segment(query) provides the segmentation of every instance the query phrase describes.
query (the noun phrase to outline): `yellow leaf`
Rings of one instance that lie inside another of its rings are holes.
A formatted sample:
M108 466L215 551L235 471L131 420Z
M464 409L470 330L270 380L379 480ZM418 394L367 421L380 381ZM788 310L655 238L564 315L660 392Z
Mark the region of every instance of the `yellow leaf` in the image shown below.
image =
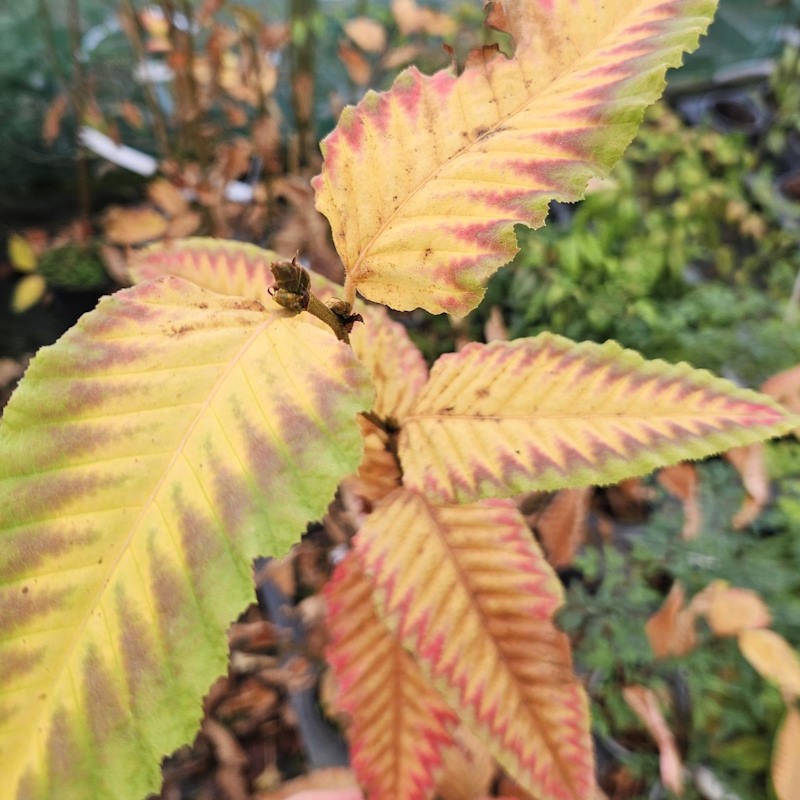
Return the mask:
M9 237L8 244L8 250L9 258L13 267L20 272L31 272L35 270L38 260L35 252L33 248L26 238L18 234L13 234Z
M756 628L742 631L738 637L739 646L744 656L762 677L777 684L781 691L790 698L800 697L800 658L796 652L783 637L771 630Z
M715 582L708 608L705 612L711 630L718 636L734 636L745 630L752 628L765 628L771 624L771 615L769 610L757 592L743 588L726 586L720 582Z
M800 800L800 713L794 706L789 706L776 737L773 755L771 772L773 784L778 800Z
M458 506L433 506L417 493L400 488L382 502L364 522L354 541L355 551L374 585L379 610L451 708L521 786L543 800L588 800L594 783L592 746L588 735L588 714L585 693L573 674L568 639L553 625L552 616L563 600L561 586L532 537L527 525L511 501L493 500Z
M22 313L28 310L39 302L44 295L47 289L46 282L43 276L36 274L31 274L23 277L18 281L14 287L11 300L11 308L14 313Z
M256 301L217 294L171 276L107 296L54 345L40 349L0 419L0 766L4 796L32 798L145 797L160 785L159 759L193 736L209 684L227 665L226 625L253 598L252 561L259 554L280 555L328 505L342 476L357 467L362 447L354 416L372 402L367 376L349 349L329 333L281 310L267 311Z
M635 134L645 108L663 92L665 69L680 64L684 49L693 49L710 21L717 0L677 0L666 5L660 0L552 0L494 0L508 19L515 20L516 52L511 59L488 47L473 54L461 75L448 70L426 77L414 68L402 72L387 93L368 92L357 106L344 108L336 129L323 142L323 172L314 180L318 209L329 218L335 245L347 272L348 290L404 311L419 307L435 313L463 315L480 302L487 278L518 251L513 225L542 226L551 200L572 201L581 197L590 178L606 174ZM412 0L395 0L391 6L402 32L437 28L430 9L422 9Z
M529 491L614 483L681 459L693 459L790 430L798 422L771 400L685 364L670 365L662 361L648 361L612 342L578 344L546 332L533 338L484 345L472 343L457 353L444 355L433 366L429 380L403 422L398 446L406 484L441 502L464 502L484 496L510 496Z

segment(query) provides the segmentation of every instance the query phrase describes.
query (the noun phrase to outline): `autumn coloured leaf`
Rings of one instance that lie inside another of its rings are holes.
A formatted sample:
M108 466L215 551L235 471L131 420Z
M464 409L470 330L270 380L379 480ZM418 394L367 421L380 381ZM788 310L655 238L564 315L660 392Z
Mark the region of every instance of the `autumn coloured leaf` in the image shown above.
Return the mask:
M399 310L421 309L463 315L479 303L487 278L518 251L513 225L542 226L551 200L574 201L581 197L590 178L607 173L634 136L646 107L662 94L666 68L679 65L684 51L693 49L712 18L717 0L610 0L600 5L594 0L495 0L494 19L515 20L516 51L511 59L490 48L474 53L460 76L448 69L426 77L414 68L402 72L387 93L368 92L357 106L345 108L335 131L323 141L324 168L314 181L318 208L330 220L335 245L347 272L348 288ZM412 31L424 23L413 0L392 3L401 30Z
M694 459L791 430L798 421L770 399L685 364L671 365L661 361L649 361L613 342L579 344L545 332L536 337L488 344L471 343L458 353L441 356L433 366L429 380L403 423L398 446L406 484L439 502L466 502L485 496L511 496L528 491L613 483L679 460Z
M364 317L364 323L355 326L351 334L351 342L357 356L370 371L376 391L374 413L384 420L399 422L407 415L428 378L428 369L422 354L410 338L405 327L400 323L391 319L384 308L364 305L358 309Z
M701 594L705 595L701 605L699 594L693 601L693 607L701 609L704 614L713 633L718 636L734 636L747 629L768 627L771 622L771 613L757 592L745 588L728 586L726 582L719 580L714 582Z
M562 568L571 564L578 550L585 541L591 491L591 487L583 487L576 489L567 489L557 492L545 509L535 520L535 527L550 564L555 568Z
M752 523L770 500L770 486L766 463L764 443L756 442L743 447L733 448L725 453L725 457L740 474L746 493L741 507L735 514L732 520L732 524L735 529L741 529Z
M277 254L250 244L202 237L196 237L174 242L159 243L144 249L132 257L129 266L130 279L136 283L169 275L183 278L205 288L221 294L237 296L259 301L265 308L274 308L274 303L267 290L275 284L269 265L280 258Z
M358 420L364 442L364 456L356 474L345 479L346 485L358 496L372 503L381 500L401 485L402 477L399 464L392 448L390 434L362 415Z
M122 245L135 245L161 238L166 232L168 223L167 219L154 209L146 206L131 208L113 206L106 211L103 222L103 226L106 238L112 243Z
M33 798L119 797L143 797L158 788L160 758L191 737L201 714L201 698L227 661L226 625L252 598L252 560L257 554L281 555L309 522L322 516L340 479L358 465L362 447L354 416L372 402L367 376L348 348L327 332L279 309L267 311L254 300L218 295L178 278L164 278L107 297L54 345L40 350L6 408L0 426L0 546L0 614L5 632L0 647L0 771L7 796Z
M762 677L777 684L780 690L789 698L800 698L800 656L783 637L770 629L755 628L742 631L737 638L741 652Z
M679 796L683 794L683 768L674 737L662 713L658 699L652 690L643 686L628 686L623 689L623 697L642 722L658 746L661 779L665 787Z
M374 587L351 551L338 566L325 591L331 640L326 655L334 670L339 686L339 706L353 716L348 732L353 767L368 796L374 800L389 798L416 800L432 797L434 789L433 771L442 762L442 748L450 744L457 719L428 684L419 667L376 613L372 598Z
M800 800L800 759L798 755L800 751L800 712L794 706L789 706L776 736L772 762L771 774L776 796L780 800Z
M375 597L381 612L452 709L520 785L543 800L588 800L593 788L593 755L588 733L587 696L573 675L568 641L551 620L562 600L561 587L512 501L492 500L462 506L433 506L415 492L400 488L373 511L356 536L353 547L375 587Z
M693 650L696 645L696 635L695 624L697 613L694 607L686 607L684 587L679 581L675 581L661 608L646 622L645 629L651 648L656 658L685 655Z
M684 523L681 533L681 538L688 541L695 539L701 533L702 517L698 495L698 486L699 480L696 466L686 461L660 469L657 475L657 479L667 492L678 499L683 505Z

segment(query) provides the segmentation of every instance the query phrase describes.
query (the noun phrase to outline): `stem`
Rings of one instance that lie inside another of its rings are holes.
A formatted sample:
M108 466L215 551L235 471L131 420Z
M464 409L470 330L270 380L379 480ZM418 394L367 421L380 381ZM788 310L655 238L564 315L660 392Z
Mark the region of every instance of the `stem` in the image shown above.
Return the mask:
M331 310L328 306L323 303L313 294L309 294L308 306L305 310L315 316L329 326L334 332L337 338L347 344L350 344L348 332L342 319Z
M80 214L84 235L88 236L91 229L91 206L88 163L85 150L80 143L79 136L85 113L87 96L84 67L81 52L81 32L78 0L69 0L68 9L70 44L70 58L72 69L72 79L70 89L70 98L76 126L75 132L77 148L76 159L76 176Z
M144 92L145 102L150 113L154 134L162 156L166 158L172 155L167 132L168 128L165 115L158 102L152 85L149 80L143 80L142 84ZM125 28L130 30L130 41L136 58L139 64L144 66L146 59L145 48L141 37L140 24L138 16L132 0L122 0L124 8L129 17L129 25Z

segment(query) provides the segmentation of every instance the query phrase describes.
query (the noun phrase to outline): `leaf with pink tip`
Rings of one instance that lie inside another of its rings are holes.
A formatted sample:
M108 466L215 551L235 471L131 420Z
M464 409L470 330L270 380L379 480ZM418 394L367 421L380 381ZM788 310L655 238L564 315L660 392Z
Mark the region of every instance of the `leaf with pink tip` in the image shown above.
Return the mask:
M589 800L595 787L586 695L573 674L568 639L553 625L552 616L562 601L561 587L514 504L504 499L457 506L433 506L417 493L400 488L371 513L354 540L355 551L374 585L378 608L444 699L518 783L541 800Z
M399 798L406 800L423 800L432 796L434 789L433 771L442 762L442 748L450 744L457 719L427 683L420 669L376 612L372 598L374 587L352 551L339 565L325 590L331 641L326 655L334 670L340 692L337 704L352 717L348 732L353 767L369 798L376 800Z
M31 800L106 798L139 800L158 788L160 758L191 738L200 717L202 696L227 662L226 625L253 598L252 559L259 554L281 555L311 520L321 518L341 478L358 466L362 447L355 414L371 405L370 381L350 350L331 334L281 310L267 311L255 300L220 295L178 278L163 278L106 297L55 344L39 351L5 410L0 426L0 768L4 797Z
M318 208L331 222L335 246L344 264L349 285L368 298L404 311L418 307L462 316L480 302L487 278L517 253L514 225L542 226L551 200L574 201L582 196L590 177L607 174L634 136L646 108L662 94L666 69L680 64L683 52L694 49L712 19L717 0L496 0L492 20L503 20L516 38L516 52L510 59L490 49L473 55L459 77L449 70L426 77L414 68L402 72L387 93L368 92L357 106L345 108L335 131L323 141L324 166L314 182Z
M530 339L469 345L457 353L443 356L432 367L430 379L402 424L399 446L405 484L440 502L465 502L487 496L511 496L528 491L613 483L683 459L695 459L790 431L799 421L770 399L685 364L650 361L614 343L577 343L546 332Z

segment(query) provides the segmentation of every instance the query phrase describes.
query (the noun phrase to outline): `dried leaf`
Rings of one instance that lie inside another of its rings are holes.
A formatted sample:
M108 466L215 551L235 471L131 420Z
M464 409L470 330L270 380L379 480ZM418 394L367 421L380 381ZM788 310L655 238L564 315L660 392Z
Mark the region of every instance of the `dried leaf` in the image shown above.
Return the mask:
M661 781L665 787L679 796L683 794L683 768L674 737L663 716L657 697L651 689L643 686L628 686L623 689L623 697L642 722L658 746Z
M778 800L800 800L800 712L790 704L776 736L773 753L771 775L774 788Z
M696 613L693 608L685 608L685 592L683 586L679 581L675 581L661 608L649 619L644 627L653 653L658 658L684 655L692 651L696 645L696 636L695 625Z
M170 181L164 178L157 178L148 184L147 189L147 193L150 200L165 214L169 217L178 216L188 209L189 203L180 190Z
M682 502L684 514L684 523L681 534L682 539L687 540L695 539L699 535L702 524L702 515L699 504L698 491L698 473L694 464L686 461L660 469L657 475L658 482L672 495Z
M744 656L762 677L777 684L781 691L790 698L800 698L800 657L783 637L769 629L754 628L743 631L739 634L738 640L739 646Z
M766 505L770 498L770 486L765 457L764 443L758 442L747 446L733 448L724 454L726 458L736 469L740 475L747 494L741 508L737 511L732 520L733 528L741 529L751 524Z
M125 208L117 206L111 206L106 212L103 222L105 236L110 242L120 245L133 245L140 244L163 237L167 231L168 223L165 217L152 208L148 207Z
M539 535L549 562L555 568L562 568L571 564L578 550L585 541L587 521L592 490L589 486L576 489L566 489L558 491L551 501L535 521L535 527Z
M42 136L44 143L51 146L59 134L61 127L62 120L68 106L68 97L66 93L61 93L50 103L45 114L42 130Z
M768 627L771 622L771 613L758 593L752 590L738 587L729 587L722 581L716 581L709 587L711 591L707 610L704 612L713 633L719 636L734 636L747 629Z
M176 216L169 221L165 235L166 238L177 239L190 236L196 233L201 226L203 220L202 216L199 212L191 210L188 210Z
M490 313L484 328L484 337L486 342L497 341L507 341L509 337L508 329L503 318L502 309L496 305L491 308Z
M366 52L379 53L385 49L387 39L385 27L375 20L368 17L360 16L352 19L345 23L344 29L349 38L360 48Z
M340 42L338 48L338 55L345 68L350 79L358 86L366 86L370 81L372 73L372 68L370 63L359 50L345 42Z

